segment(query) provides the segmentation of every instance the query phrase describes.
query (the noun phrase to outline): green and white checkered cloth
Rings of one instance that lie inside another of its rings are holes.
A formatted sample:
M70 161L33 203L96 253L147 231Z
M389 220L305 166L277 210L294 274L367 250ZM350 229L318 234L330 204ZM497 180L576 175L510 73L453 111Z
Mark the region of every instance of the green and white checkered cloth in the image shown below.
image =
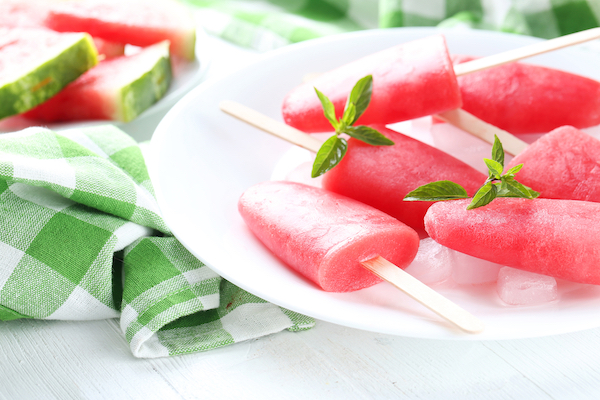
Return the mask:
M5 321L22 318L77 320L120 318L120 325L135 357L159 357L207 350L287 329L294 331L312 328L314 320L263 301L221 278L195 258L170 234L159 213L140 146L126 134L114 126L107 125L57 132L42 128L31 128L15 133L0 135L0 319Z
M208 32L244 46L263 51L308 39L360 29L424 26L454 27L458 26L523 34L545 38L551 38L598 26L600 21L600 0L594 0L180 0L196 7L200 21Z

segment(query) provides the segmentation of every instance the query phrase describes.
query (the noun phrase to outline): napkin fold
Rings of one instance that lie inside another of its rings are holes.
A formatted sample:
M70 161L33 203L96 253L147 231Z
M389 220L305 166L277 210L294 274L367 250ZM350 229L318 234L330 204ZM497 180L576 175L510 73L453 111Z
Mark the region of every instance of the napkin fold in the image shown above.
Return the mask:
M314 320L264 301L223 279L189 253L173 236L161 218L143 156L142 147L126 134L111 124L56 132L38 127L0 136L0 319L5 321L22 318L77 320L120 318L120 325L134 356L148 358L208 350L287 329L293 331L308 329L314 325Z
M180 0L196 7L200 23L208 32L240 45L261 51L273 49L288 44L332 34L362 29L423 26L460 27L494 30L546 38L551 38L599 26L600 18L600 3L596 0L398 0L298 0L291 1L272 0Z

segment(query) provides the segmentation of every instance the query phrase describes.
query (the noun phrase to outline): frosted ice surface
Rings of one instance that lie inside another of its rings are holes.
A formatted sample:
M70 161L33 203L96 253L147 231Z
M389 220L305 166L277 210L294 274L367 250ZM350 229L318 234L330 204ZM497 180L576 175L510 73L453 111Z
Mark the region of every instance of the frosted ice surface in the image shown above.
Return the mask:
M408 273L428 285L440 283L448 279L451 275L452 267L450 256L451 250L439 244L429 237L421 240L418 252L414 260L405 270Z
M497 278L499 270L504 266L484 260L466 254L455 251L451 251L452 267L452 279L459 284L481 284L491 282L495 282Z
M552 277L538 274L509 267L504 267L499 271L497 283L497 291L500 298L506 303L512 305L535 305L550 302L558 298L557 281Z

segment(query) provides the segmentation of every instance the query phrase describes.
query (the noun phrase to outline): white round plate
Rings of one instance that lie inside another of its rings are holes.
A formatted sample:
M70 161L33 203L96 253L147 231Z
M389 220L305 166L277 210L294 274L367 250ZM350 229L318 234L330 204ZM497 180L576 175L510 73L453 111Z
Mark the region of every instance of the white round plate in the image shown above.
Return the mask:
M208 37L199 25L196 30L196 45L195 49L196 59L190 62L180 61L174 65L172 82L166 94L157 102L142 113L135 119L127 123L119 121L97 120L80 121L63 123L42 124L53 130L60 130L89 125L105 124L109 123L119 127L139 140L145 140L150 138L155 127L169 109L187 93L201 82L209 68L210 62L206 49ZM39 122L18 116L14 116L0 120L0 133L12 132L36 125L41 125Z
M464 333L385 282L363 290L344 294L324 292L290 270L260 244L248 230L237 211L237 201L242 192L252 185L270 178L282 158L288 156L291 145L251 127L220 111L217 104L224 99L238 101L276 119L280 119L280 105L285 94L299 83L306 74L328 70L356 58L393 45L440 32L445 33L451 53L486 55L536 42L535 38L483 31L441 31L430 28L401 28L397 29L366 31L325 38L290 46L267 54L256 62L220 80L205 82L188 94L169 111L156 130L151 143L150 172L164 218L178 239L197 257L222 276L257 296L297 312L342 325L389 334L425 338L480 340L534 337L580 330L600 326L600 287L559 282L559 301L534 307L510 307L500 301L493 285L439 285L438 291L482 320L487 328L482 334L474 335ZM550 65L600 79L599 57L579 49L568 49L535 58L530 61Z

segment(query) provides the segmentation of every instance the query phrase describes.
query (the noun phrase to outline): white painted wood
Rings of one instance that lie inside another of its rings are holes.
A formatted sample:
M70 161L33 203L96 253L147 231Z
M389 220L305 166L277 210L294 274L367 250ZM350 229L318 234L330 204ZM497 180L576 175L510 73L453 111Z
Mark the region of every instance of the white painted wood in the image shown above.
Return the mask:
M469 341L442 341L399 337L357 330L319 321L313 330L297 333L285 332L208 352L176 357L147 360L133 358L114 320L84 322L38 321L27 320L0 323L0 399L157 399L395 399L597 399L600 388L600 329L544 338L489 342Z

